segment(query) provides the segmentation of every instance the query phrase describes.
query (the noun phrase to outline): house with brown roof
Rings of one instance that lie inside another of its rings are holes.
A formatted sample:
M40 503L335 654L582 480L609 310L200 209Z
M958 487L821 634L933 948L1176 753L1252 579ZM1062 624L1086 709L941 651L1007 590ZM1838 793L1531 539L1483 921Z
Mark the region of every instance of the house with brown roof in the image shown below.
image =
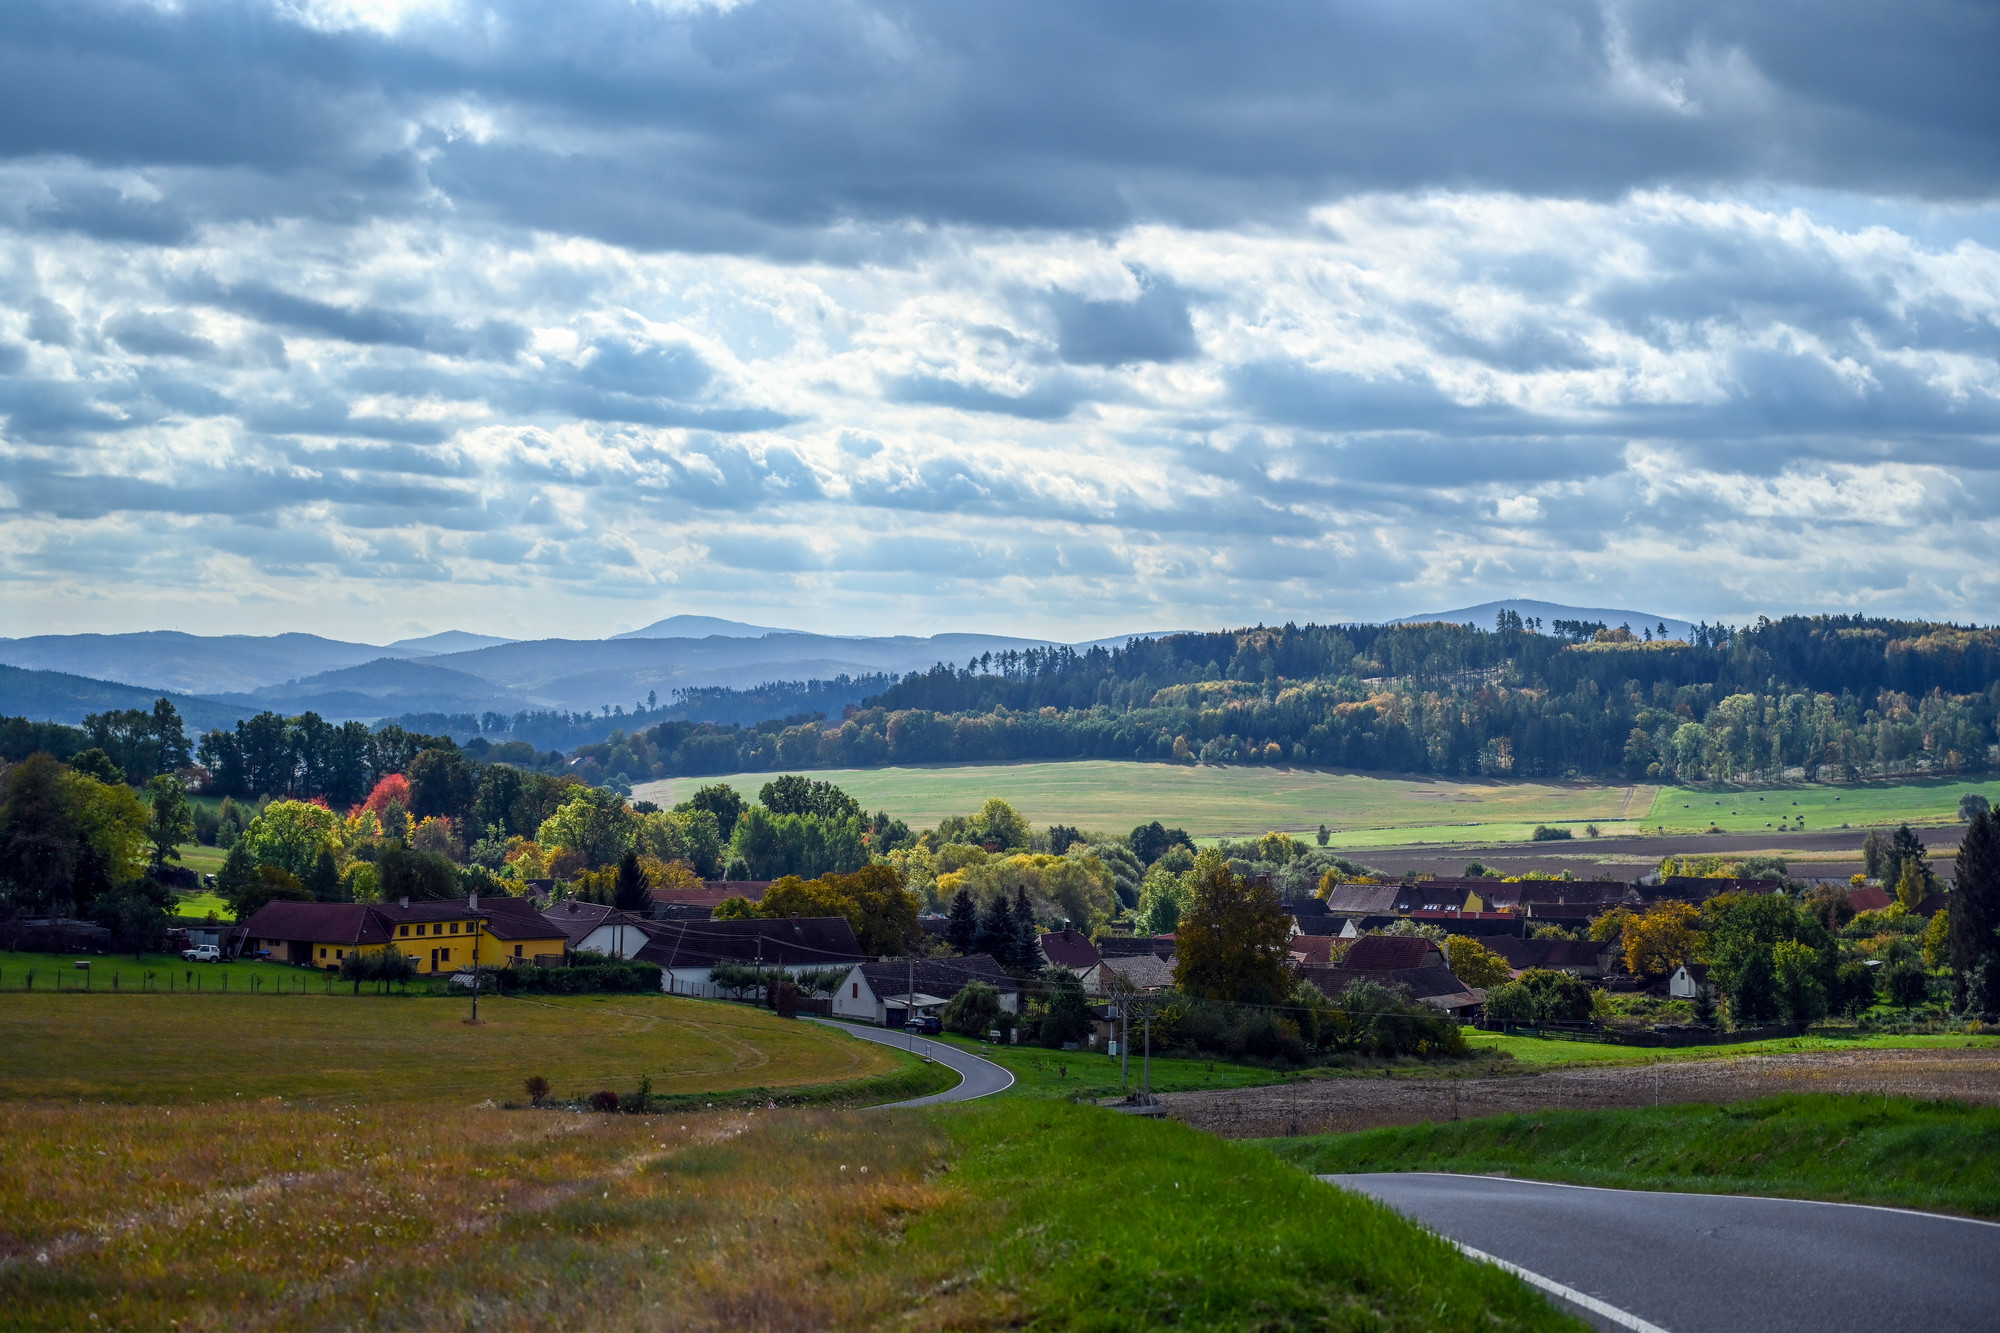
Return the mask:
M1599 980L1612 970L1620 951L1616 944L1608 941L1544 939L1501 937L1481 941L1489 950L1505 959L1510 969L1517 974L1530 969L1542 969L1566 972L1586 980Z
M244 923L247 952L302 966L337 969L350 952L393 945L426 973L453 972L474 967L502 967L531 964L538 956L562 956L565 940L527 900L501 896L476 897L387 904L269 902Z
M723 964L745 964L788 973L831 967L851 967L865 958L845 917L793 917L715 921L663 920L638 923L637 928L647 939L631 956L662 968L662 988L670 993L717 999L724 994L711 980L712 969Z
M1102 961L1102 955L1087 937L1074 929L1066 928L1062 931L1042 934L1039 938L1039 945L1043 956L1049 965L1063 968L1081 977Z
M1171 988L1174 983L1174 966L1171 957L1163 959L1152 953L1119 956L1107 956L1098 965L1082 975L1081 979L1086 993L1094 995L1111 995L1122 991L1141 992Z
M997 989L1001 1007L1012 1014L1021 1012L1022 986L988 955L978 954L955 958L920 959L884 958L856 965L832 998L832 1016L890 1027L904 1027L910 1014L936 1014L970 982L978 980Z
M1484 991L1468 987L1451 972L1438 945L1425 937L1372 935L1353 941L1338 966L1304 965L1299 973L1330 997L1336 998L1356 981L1370 981L1405 990L1412 998L1451 1013L1471 1012L1484 1002Z
M569 899L551 905L542 911L543 918L563 934L568 949L579 950L590 935L609 919L618 918L634 923L644 919L639 914L623 911L608 904Z
M707 918L722 902L735 897L745 898L753 903L760 902L771 881L748 881L713 880L703 882L702 888L670 889L654 889L650 891L650 915L659 919Z

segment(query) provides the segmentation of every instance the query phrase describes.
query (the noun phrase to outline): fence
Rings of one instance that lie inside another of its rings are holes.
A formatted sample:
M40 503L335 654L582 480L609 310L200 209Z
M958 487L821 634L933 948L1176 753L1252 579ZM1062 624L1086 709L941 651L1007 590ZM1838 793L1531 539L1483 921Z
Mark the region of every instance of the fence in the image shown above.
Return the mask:
M449 995L470 996L470 987L451 988L451 974L421 977L411 982L362 981L358 990L336 972L300 969L295 975L260 973L241 975L200 965L189 969L119 968L102 975L98 968L44 964L0 968L0 991L108 994L206 994L268 996L340 993L432 997ZM498 994L498 986L489 984L480 989Z

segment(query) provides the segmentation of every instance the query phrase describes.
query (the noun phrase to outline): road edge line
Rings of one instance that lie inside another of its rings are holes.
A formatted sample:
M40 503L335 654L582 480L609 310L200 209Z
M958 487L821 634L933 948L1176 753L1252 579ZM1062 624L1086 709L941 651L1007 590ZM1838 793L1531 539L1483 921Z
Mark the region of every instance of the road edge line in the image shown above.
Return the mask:
M1847 1201L1707 1191L1651 1190L1590 1185L1523 1176L1431 1171L1414 1171L1382 1174L1430 1175L1449 1178L1487 1180L1538 1185L1568 1189L1654 1196L1731 1199L1798 1204L1885 1212L1936 1220L2000 1227L2000 1221L1890 1205L1880 1205Z
M1637 1333L1668 1333L1665 1329L1590 1295L1520 1266L1460 1242L1452 1241L1458 1250L1471 1259L1491 1264L1554 1296Z

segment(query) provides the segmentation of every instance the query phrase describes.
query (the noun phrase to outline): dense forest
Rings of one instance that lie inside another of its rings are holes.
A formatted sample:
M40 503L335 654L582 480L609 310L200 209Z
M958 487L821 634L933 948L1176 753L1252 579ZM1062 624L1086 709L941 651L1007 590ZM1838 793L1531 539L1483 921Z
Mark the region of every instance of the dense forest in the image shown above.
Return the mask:
M587 781L617 785L666 775L954 761L1097 758L1189 763L1292 763L1457 776L1620 777L1689 782L1796 774L1816 781L1988 768L2000 709L2000 631L1849 616L1816 616L1697 628L1690 642L1639 630L1563 622L1552 634L1516 618L1492 628L1447 624L1264 627L1132 641L1120 649L1031 649L913 673L834 720L770 720L753 726L671 721L576 749L570 770Z

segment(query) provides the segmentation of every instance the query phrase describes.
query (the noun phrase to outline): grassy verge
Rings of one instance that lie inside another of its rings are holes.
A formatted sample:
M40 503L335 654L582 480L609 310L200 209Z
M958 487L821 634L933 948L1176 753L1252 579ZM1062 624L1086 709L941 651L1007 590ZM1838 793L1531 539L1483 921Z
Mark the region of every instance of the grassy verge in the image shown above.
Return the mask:
M1507 1056L1520 1068L1539 1070L1579 1066L1651 1064L1662 1061L1705 1060L1742 1056L1873 1049L1907 1049L1978 1046L1990 1048L2000 1045L2000 1037L1983 1035L1937 1034L1810 1035L1734 1044L1664 1048L1652 1048L1538 1037L1519 1033L1502 1034L1468 1031L1467 1040L1476 1052Z
M477 1027L467 1024L468 1003L348 994L321 995L0 994L0 1042L9 1066L0 1099L17 1102L57 1098L159 1104L279 1098L328 1104L347 1101L425 1103L455 1107L521 1098L523 1079L539 1073L564 1100L604 1089L624 1092L648 1075L658 1095L775 1094L870 1079L921 1066L898 1052L760 1010L660 995L484 999Z
M20 1108L0 1149L0 1297L9 1328L389 1327L778 1329L881 1328L1513 1330L1577 1328L1513 1278L1475 1263L1374 1203L1324 1187L1260 1151L1087 1108L1015 1100L926 1112L752 1112L650 1117L490 1111L411 1118L403 1108L295 1109L269 1104L157 1110L67 1105Z
M1315 1173L1425 1170L1516 1176L1624 1188L1758 1194L1903 1206L2000 1218L2000 1109L1953 1103L1820 1094L1784 1096L1724 1107L1694 1105L1599 1112L1553 1112L1266 1142L1280 1157Z

